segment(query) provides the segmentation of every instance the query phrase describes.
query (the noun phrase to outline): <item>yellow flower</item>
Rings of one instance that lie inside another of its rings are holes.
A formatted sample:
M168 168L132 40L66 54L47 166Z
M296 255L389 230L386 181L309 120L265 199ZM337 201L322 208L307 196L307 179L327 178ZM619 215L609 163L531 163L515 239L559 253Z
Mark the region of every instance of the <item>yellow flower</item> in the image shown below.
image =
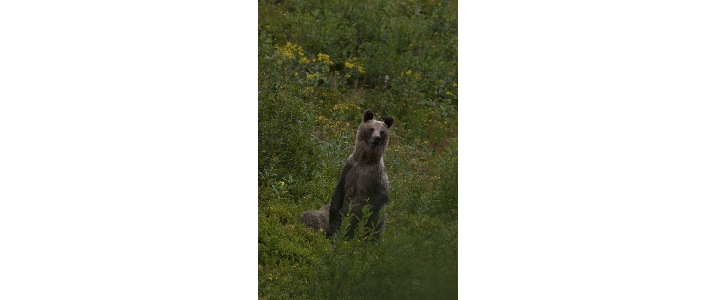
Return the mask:
M330 60L330 56L326 54L319 53L317 59L320 61L324 61L330 64L331 65L335 64Z
M309 63L309 61L306 57L302 57L299 61L300 63L304 63L305 64Z
M409 76L410 74L411 76L412 72L413 71L409 70L405 72L405 75Z
M344 65L345 63L345 67L350 69L354 67L354 64L353 64L349 62L345 62Z
M276 46L278 52L284 57L288 59L294 59L295 57L295 51L300 57L304 58L304 53L302 47L298 45L293 44L289 42L288 41L284 47L282 47Z
M449 90L448 92L447 90L446 95L452 95L452 94Z

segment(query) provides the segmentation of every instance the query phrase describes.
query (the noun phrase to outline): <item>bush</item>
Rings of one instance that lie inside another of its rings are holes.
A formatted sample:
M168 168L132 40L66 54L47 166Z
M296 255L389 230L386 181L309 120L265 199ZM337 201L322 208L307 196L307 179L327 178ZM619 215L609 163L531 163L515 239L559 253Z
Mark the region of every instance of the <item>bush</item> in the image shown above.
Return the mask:
M433 224L429 226L430 219L423 219L422 224L417 223L417 227L432 228L419 234L403 234L387 235L382 243L369 239L358 239L350 240L344 239L342 233L334 234L332 250L323 252L317 265L317 295L329 299L404 299L408 298L429 299L446 299L458 297L457 280L457 238L450 232L456 232L456 228L446 228L444 224ZM342 224L343 228L349 225L345 218ZM362 219L365 223L369 216L365 214ZM363 236L358 232L355 236Z

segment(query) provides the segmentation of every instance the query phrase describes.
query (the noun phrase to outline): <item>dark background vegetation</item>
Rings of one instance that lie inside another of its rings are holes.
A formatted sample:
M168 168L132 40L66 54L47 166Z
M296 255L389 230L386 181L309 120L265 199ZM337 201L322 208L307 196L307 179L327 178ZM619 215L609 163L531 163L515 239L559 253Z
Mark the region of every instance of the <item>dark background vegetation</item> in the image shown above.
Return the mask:
M458 293L458 73L458 42L457 1L418 0L414 1L378 0L374 1L323 0L319 1L259 1L258 63L259 119L258 188L258 285L260 299L443 299L456 298ZM356 241L333 242L299 224L299 215L305 210L316 209L329 202L344 162L351 153L356 130L366 109L374 110L376 120L392 115L396 120L384 160L391 185L391 201L387 207L388 219L384 242L380 244Z

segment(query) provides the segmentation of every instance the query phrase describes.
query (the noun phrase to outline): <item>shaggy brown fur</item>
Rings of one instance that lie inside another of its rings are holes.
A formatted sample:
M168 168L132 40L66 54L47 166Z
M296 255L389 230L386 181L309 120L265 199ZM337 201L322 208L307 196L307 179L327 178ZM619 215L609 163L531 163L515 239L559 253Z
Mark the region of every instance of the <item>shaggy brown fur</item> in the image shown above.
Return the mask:
M329 237L339 228L341 221L341 214L346 215L349 211L349 207L351 203L353 214L360 218L362 217L362 207L368 203L371 207L371 213L368 226L376 225L377 233L373 236L378 239L384 231L386 218L384 214L380 215L389 200L389 182L383 161L383 156L388 144L390 133L390 128L394 123L394 118L390 116L385 118L383 122L373 120L373 111L367 110L364 114L364 119L357 131L354 149L352 154L347 160L341 174L330 204L318 210L305 211L300 217L301 222L315 230L323 229ZM358 219L352 218L348 236L353 238Z
M329 232L329 211L330 205L326 205L318 210L311 210L303 212L300 216L300 221L307 226L315 231L319 231L320 229L324 232Z

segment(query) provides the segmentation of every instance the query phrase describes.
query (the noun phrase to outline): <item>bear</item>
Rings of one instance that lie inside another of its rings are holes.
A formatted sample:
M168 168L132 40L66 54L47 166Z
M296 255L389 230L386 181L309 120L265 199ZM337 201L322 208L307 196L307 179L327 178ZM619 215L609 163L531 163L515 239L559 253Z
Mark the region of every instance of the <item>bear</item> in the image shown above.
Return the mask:
M354 237L354 232L362 215L362 208L369 203L371 214L368 219L367 226L375 226L374 238L379 240L385 229L386 216L383 210L390 199L389 194L390 187L383 160L383 155L388 145L390 134L390 129L394 123L394 118L390 115L382 121L373 120L374 115L371 110L365 110L363 120L357 131L353 152L346 161L333 194L331 202L317 210L304 211L300 216L300 221L308 227L316 231L322 230L329 237L340 228L342 215L347 215L351 204L351 212L358 218L352 218L347 235L350 239Z

